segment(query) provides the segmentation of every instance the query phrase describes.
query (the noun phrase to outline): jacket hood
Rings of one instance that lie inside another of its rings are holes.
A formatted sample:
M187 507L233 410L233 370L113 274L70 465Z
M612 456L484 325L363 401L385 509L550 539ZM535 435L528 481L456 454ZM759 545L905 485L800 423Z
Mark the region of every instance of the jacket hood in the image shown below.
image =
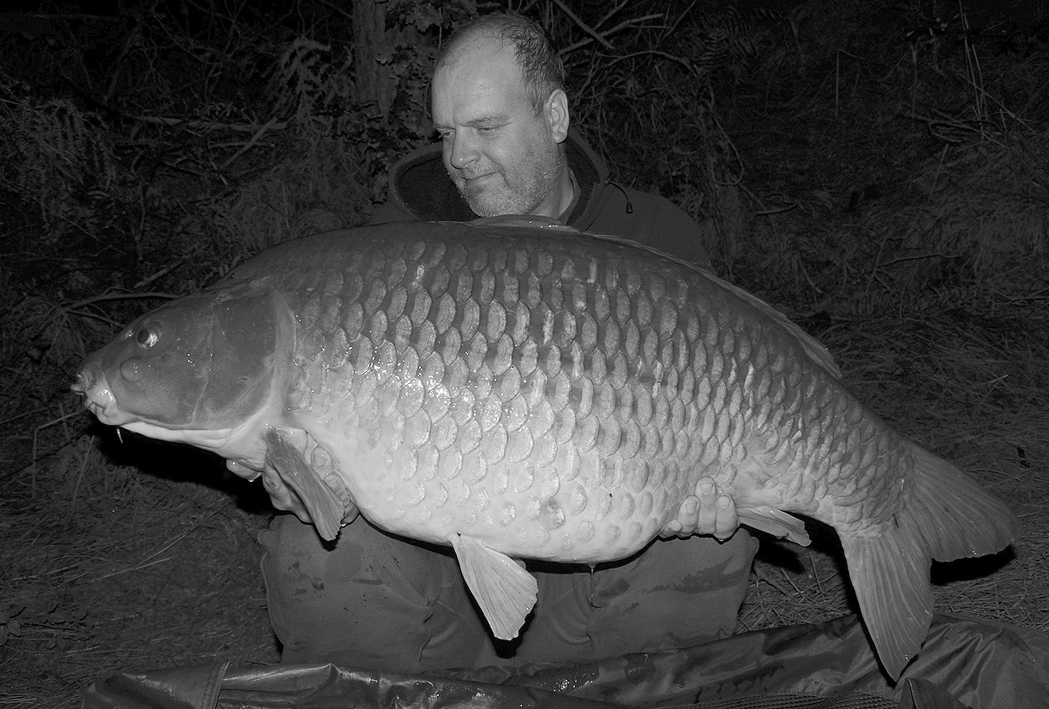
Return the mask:
M477 218L454 186L444 167L441 143L434 143L417 149L396 163L391 173L388 200L415 219L429 221L469 221ZM575 130L570 130L566 143L566 157L581 192L568 221L569 225L585 228L588 215L592 212L608 179L608 170L604 162Z

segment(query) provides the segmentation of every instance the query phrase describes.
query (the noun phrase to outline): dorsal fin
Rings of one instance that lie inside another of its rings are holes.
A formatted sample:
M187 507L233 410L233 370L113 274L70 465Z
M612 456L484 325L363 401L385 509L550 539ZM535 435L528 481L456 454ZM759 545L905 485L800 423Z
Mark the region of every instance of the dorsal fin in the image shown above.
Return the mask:
M705 274L719 285L757 309L784 328L797 339L805 352L812 360L837 380L841 380L842 374L833 357L826 347L783 314L761 299L745 290L723 280L711 274Z

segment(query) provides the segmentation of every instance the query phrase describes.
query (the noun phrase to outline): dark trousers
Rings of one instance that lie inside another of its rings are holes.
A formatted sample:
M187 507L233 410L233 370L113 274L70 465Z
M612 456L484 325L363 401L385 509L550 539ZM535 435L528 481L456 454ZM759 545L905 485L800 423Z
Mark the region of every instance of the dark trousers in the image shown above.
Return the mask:
M324 544L313 528L290 515L279 515L259 537L265 551L262 562L273 628L284 647L283 662L330 662L353 667L409 672L434 669L591 660L634 652L667 650L688 647L731 634L746 590L757 543L744 529L723 544L709 538L657 540L641 553L619 562L590 567L529 564L539 584L537 607L517 642L494 643L463 582L456 559L448 549L417 544L379 531L361 518L344 528L333 546Z

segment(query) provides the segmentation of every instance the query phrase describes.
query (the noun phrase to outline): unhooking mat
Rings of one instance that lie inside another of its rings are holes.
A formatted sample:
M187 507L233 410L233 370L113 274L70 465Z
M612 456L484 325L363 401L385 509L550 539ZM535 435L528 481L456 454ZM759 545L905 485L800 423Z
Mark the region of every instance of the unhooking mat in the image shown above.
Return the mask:
M233 666L228 663L146 672L126 672L94 682L84 693L84 709L212 709L360 707L458 709L468 707L536 709L611 709L615 707L669 707L703 709L889 709L905 706L924 709L1049 708L1049 636L1033 631L976 620L937 615L924 648L894 687L882 675L861 624L852 616L819 625L795 626L747 633L680 651L633 654L580 665L531 665L523 668L495 667L412 675L319 665Z

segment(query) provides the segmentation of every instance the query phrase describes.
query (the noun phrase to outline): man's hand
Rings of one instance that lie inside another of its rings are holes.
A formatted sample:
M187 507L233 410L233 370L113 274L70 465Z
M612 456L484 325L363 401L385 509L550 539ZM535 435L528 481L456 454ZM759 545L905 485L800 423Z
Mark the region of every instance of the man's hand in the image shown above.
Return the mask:
M676 518L669 521L659 535L665 538L676 536L680 538L686 538L695 534L712 536L721 541L725 541L734 535L739 523L733 499L729 496L722 494L720 488L713 479L706 477L698 481L693 495L686 497L682 502Z

